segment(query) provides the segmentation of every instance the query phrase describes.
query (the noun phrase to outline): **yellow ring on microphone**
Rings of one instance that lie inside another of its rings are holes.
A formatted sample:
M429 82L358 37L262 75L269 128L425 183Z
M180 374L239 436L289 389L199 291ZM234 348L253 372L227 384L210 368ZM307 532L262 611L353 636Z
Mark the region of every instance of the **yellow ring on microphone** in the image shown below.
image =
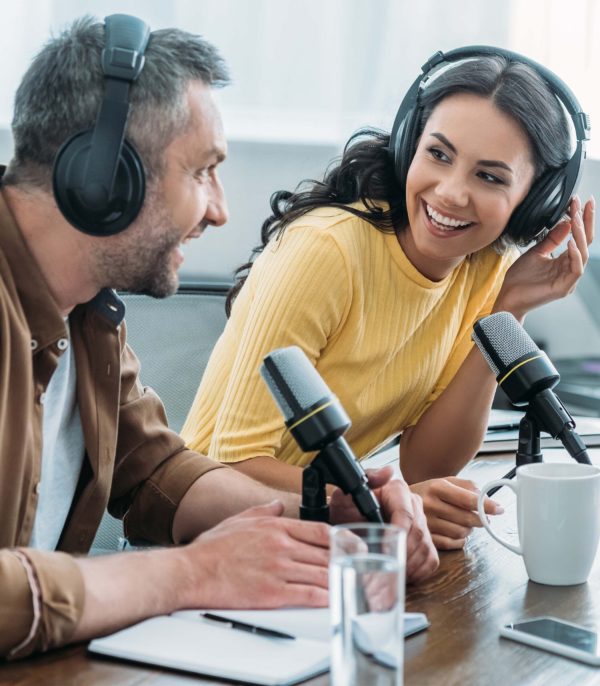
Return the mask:
M331 400L317 408L310 413L299 420L289 427L288 428L290 431L309 418L313 416L327 407L331 405L336 401Z
M531 358L529 358L523 361L517 365L506 374L498 383L500 385L515 371L519 368L525 364L534 360L542 357L544 355L540 354L535 356Z

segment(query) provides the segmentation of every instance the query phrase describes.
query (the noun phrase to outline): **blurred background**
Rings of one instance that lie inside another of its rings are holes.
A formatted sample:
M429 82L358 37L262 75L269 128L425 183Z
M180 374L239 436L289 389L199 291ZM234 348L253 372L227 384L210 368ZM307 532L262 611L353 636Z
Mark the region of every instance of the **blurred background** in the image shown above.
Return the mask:
M389 130L402 96L428 57L436 51L474 44L490 44L521 52L552 69L569 84L592 121L592 135L580 194L584 200L593 192L600 202L600 0L312 0L26 0L4 4L0 36L3 58L0 62L0 160L7 161L11 154L10 121L14 91L31 58L46 39L78 15L89 14L101 18L116 11L138 15L155 28L174 26L203 35L217 46L230 66L233 84L217 93L229 143L229 156L221 170L232 217L226 227L209 229L203 237L187 248L183 280L231 281L233 270L248 259L252 247L259 242L260 224L269 213L268 200L274 190L294 188L302 178L320 176L354 130L367 124ZM594 368L600 389L600 364L589 367L600 355L600 239L593 249L595 258L575 295L531 313L526 323L530 333L556 358L570 358L575 366L584 363L587 377ZM600 414L600 390L597 403Z

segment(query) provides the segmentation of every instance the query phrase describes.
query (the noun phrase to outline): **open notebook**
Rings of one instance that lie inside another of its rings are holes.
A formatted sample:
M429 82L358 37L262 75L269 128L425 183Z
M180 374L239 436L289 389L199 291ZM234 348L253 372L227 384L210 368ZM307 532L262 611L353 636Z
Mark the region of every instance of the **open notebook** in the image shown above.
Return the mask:
M106 637L92 641L88 647L91 652L200 674L267 686L289 686L328 670L330 646L329 609L296 609L245 611L209 610L214 614L266 628L284 632L296 636L295 640L265 637L240 631L203 618L200 610L190 610L150 619ZM418 613L405 613L405 636L425 628L429 625L425 615Z

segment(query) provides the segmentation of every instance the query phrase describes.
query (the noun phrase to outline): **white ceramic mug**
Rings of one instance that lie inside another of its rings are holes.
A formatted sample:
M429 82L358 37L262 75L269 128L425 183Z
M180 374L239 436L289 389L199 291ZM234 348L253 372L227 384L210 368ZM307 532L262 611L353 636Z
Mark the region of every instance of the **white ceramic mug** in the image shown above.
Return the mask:
M484 527L494 539L523 558L529 578L538 583L553 585L573 585L587 581L595 557L600 535L600 468L593 465L574 463L536 463L518 467L515 480L503 479L491 481L483 487L478 500L478 512ZM512 489L517 497L517 513L519 545L513 545L493 531L484 512L484 500L487 492L496 486L506 486Z

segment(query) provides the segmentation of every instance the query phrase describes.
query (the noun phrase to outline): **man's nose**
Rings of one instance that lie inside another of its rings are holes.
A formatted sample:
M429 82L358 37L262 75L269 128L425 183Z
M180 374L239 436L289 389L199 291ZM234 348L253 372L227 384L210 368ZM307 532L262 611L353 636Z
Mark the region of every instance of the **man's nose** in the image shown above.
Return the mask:
M209 224L216 226L222 226L228 221L229 215L228 206L223 188L219 182L217 182L209 199L207 210L205 217L205 221Z

